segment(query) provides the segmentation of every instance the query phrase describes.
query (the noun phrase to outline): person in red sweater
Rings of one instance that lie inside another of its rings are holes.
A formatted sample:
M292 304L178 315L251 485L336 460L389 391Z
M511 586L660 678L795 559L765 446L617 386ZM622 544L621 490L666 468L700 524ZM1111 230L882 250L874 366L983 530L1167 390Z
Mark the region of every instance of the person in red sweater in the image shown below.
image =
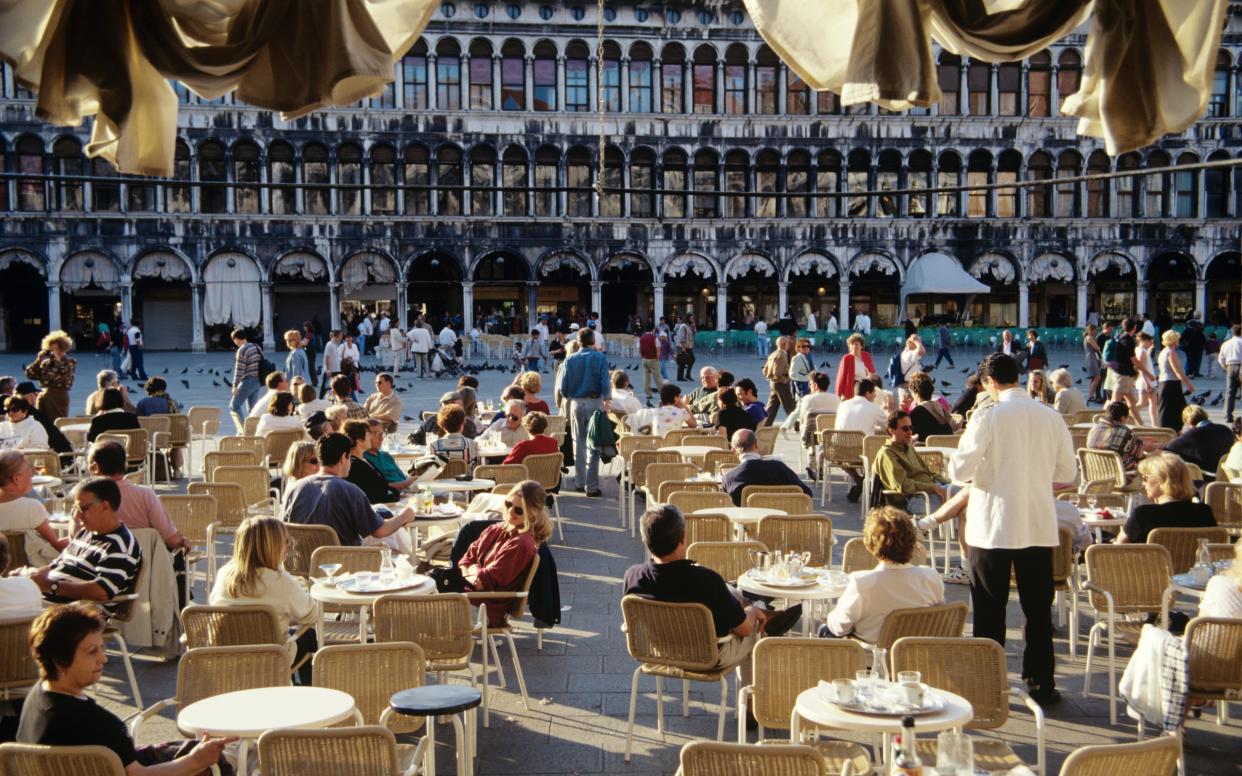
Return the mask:
M537 395L542 386L541 375L537 372L529 371L521 374L515 384L523 390L523 399L527 413L534 411L541 412L546 414L550 412L547 402L541 399Z
M560 448L555 438L545 433L548 427L548 419L546 414L542 412L528 412L524 418L523 425L531 438L517 443L502 463L507 464L514 464L521 463L527 456L560 452Z
M858 380L865 378L876 371L870 354L865 349L865 341L861 334L853 333L847 339L847 345L849 352L843 356L838 368L835 391L842 401L852 398L855 392L855 386Z

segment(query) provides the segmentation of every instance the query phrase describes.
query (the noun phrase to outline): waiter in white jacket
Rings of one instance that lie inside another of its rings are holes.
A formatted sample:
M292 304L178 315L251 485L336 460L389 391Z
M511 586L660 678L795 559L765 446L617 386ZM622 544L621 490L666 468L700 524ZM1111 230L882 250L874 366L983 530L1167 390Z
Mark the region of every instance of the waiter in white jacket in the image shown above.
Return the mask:
M1033 400L1019 384L1019 365L1013 357L995 352L984 359L979 372L982 385L995 404L976 411L948 467L953 479L971 483L965 530L974 616L974 637L991 638L1004 646L1011 567L1026 622L1022 675L1034 700L1042 705L1054 704L1060 697L1055 688L1051 609L1054 596L1052 572L1053 550L1059 541L1052 483L1073 481L1078 470L1070 431L1055 410Z

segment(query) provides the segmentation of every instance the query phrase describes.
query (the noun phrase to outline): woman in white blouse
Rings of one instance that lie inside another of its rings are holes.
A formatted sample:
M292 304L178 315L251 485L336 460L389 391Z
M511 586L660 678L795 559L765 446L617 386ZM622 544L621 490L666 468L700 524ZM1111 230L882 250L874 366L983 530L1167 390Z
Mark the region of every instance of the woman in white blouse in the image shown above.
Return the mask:
M273 431L294 429L302 430L303 417L293 412L294 398L292 393L282 391L275 394L269 402L268 411L260 416L256 429L256 436L265 436Z
M283 522L273 517L249 517L242 522L237 532L232 560L220 569L209 597L209 604L216 606L243 605L263 605L271 608L286 627L312 624L316 618L316 607L302 583L285 570L283 565L287 552L287 534ZM305 655L311 655L318 646L314 629L308 629L297 638L294 665ZM311 684L311 663L309 659L298 668L297 679L301 685Z
M853 635L867 642L877 642L885 619L893 610L944 604L944 588L940 573L928 566L914 566L910 563L920 539L910 515L901 510L887 506L874 509L868 514L863 535L864 545L880 561L875 569L850 573L846 589L819 631L820 637L842 637Z
M7 449L48 449L48 436L46 430L37 420L30 416L31 405L19 396L10 396L4 401L8 419L0 423L0 445Z

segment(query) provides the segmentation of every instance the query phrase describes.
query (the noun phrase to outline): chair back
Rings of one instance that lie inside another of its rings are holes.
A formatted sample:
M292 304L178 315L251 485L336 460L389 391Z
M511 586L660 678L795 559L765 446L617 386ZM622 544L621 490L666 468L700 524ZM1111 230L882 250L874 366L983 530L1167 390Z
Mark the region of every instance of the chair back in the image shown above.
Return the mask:
M889 650L898 639L910 636L929 637L958 637L962 635L968 614L968 605L962 602L931 606L893 610L885 619L875 646Z
M217 506L215 498L210 495L168 495L160 494L159 500L166 513L181 534L192 543L202 547L208 543L208 528L217 518Z
M731 466L736 466L739 462L737 454L730 450L726 449L724 450L714 450L709 452L704 456L703 463L703 471L713 473L717 473L720 466L724 465Z
M1101 480L1113 480L1113 488L1120 488L1126 484L1126 475L1120 458L1115 452L1108 450L1100 450L1083 447L1077 449L1080 477L1083 482L1089 482Z
M653 435L645 435L632 434L621 436L617 438L618 453L627 463L631 461L631 457L635 451L640 450L654 451L665 444L665 440L661 437Z
M646 484L646 474L649 467L656 464L673 464L680 463L680 458L676 453L657 450L638 448L631 454L629 468L629 480L635 487L640 488ZM677 477L665 479L686 479L686 477ZM621 437L622 441L628 437Z
M812 746L792 744L736 744L702 741L687 743L681 750L679 775L684 776L828 776L827 766L823 757Z
M221 415L221 409L217 407L188 407L186 415L192 434L202 436L213 436L218 433Z
M507 619L512 620L520 619L524 615L528 601L529 593L541 561L540 556L536 554L527 570L520 592L525 595L515 596L510 599L509 610L506 614Z
M199 482L192 482L187 487L187 493L191 495L208 495L214 497L216 504L216 521L223 526L235 528L247 517L248 513L243 489L240 485L233 483Z
M1176 770L1181 752L1180 738L1161 736L1136 743L1085 746L1074 751L1063 762L1059 776L1115 776L1119 774L1171 774Z
M394 733L410 733L421 728L424 718L389 712L389 701L393 694L406 689L423 686L426 669L426 661L423 650L417 644L409 642L381 643L320 646L313 658L313 686L339 690L352 696L365 724L382 724Z
M176 701L182 707L203 699L225 693L258 688L290 685L290 654L283 645L265 644L261 645L207 647L191 649L182 655L178 664Z
M690 434L683 437L681 444L687 446L693 446L710 447L725 451L729 451L729 443L724 437L717 434L710 434L698 433L696 434Z
M1163 592L1170 586L1172 561L1168 549L1158 544L1102 544L1089 546L1085 553L1087 585L1107 591L1113 596L1115 613L1131 613L1161 611L1163 604ZM1107 603L1104 595L1088 588L1088 597L1091 604L1097 611L1107 611Z
M286 555L284 566L289 573L302 578L309 578L315 575L316 568L311 565L311 558L316 549L325 546L331 547L340 545L339 539L334 529L330 526L315 524L305 524L286 522Z
M832 546L832 520L825 514L792 514L785 516L771 516L760 519L753 537L770 549L778 549L785 552L810 552L810 565L820 567L830 565Z
M265 442L265 460L268 467L278 467L282 465L290 447L294 444L307 438L305 432L301 429L282 429L269 432L264 438Z
M747 485L742 488L741 501L742 505L746 505L750 497L757 494L789 494L804 495L802 489L796 485ZM810 511L809 507L806 511Z
M138 420L141 428L147 431L149 439L155 439L156 433L165 434L169 434L171 430L171 423L168 415L151 415L149 416L140 416Z
M889 441L890 437L886 435L869 435L863 438L862 452L862 456L869 466L873 466L875 460L880 450Z
M109 748L98 745L69 746L9 743L0 744L0 773L28 776L125 776L126 772L117 754Z
M0 699L6 698L12 690L31 687L40 680L39 669L32 656L28 642L31 625L35 618L31 616L18 618L0 619Z
M532 478L525 464L519 462L518 464L484 465L477 466L473 473L476 478L494 480L497 485L513 485Z
M628 651L631 657L642 664L691 671L706 671L711 669L718 659L717 636L711 612L705 605L697 603L668 603L627 594L622 600L622 610Z
M1085 409L1074 412L1075 424L1089 424L1095 422L1095 418L1099 415L1099 411L1094 409Z
M733 537L732 523L722 514L684 514L687 546L699 542L730 542Z
M1242 482L1214 482L1207 485L1204 492L1204 500L1210 507L1218 525L1230 528L1242 528Z
M1174 432L1170 429L1162 427L1140 426L1134 426L1132 429L1133 433L1151 446L1156 446L1163 447L1167 442L1171 441L1175 436Z
M752 508L779 510L787 514L806 514L814 511L814 503L811 497L800 491L796 493L792 492L785 493L761 493L744 494L743 505Z
M190 418L185 414L160 415L155 417L166 417L169 421L169 440L168 444L170 448L187 448L192 438L192 434Z
M1127 499L1125 495L1112 493L1112 481L1104 481L1109 492L1103 494L1091 493L1084 488L1094 483L1087 483L1082 491L1077 493L1071 492L1059 494L1057 499L1071 502L1082 509L1090 506L1090 497L1095 495L1095 505L1099 508L1116 509L1125 510L1127 505Z
M21 450L22 455L33 471L37 472L41 467L45 474L54 477L60 477L61 473L60 458L57 452L49 450L31 450Z
M685 463L679 462L662 462L652 463L646 467L642 482L650 493L658 493L661 484L670 481L680 481L689 479L695 476L699 471L698 467L691 463Z
M848 540L843 549L841 570L846 574L858 571L865 571L873 569L878 565L879 561L865 546L863 538L856 537ZM915 544L914 553L910 561L911 565L928 565L928 559L926 545L920 541Z
M205 482L215 482L214 474L216 469L223 466L252 466L260 464L260 458L250 451L213 451L205 454L203 458L203 478Z
M248 437L256 437L258 424L262 417L246 417L243 422L243 436Z
M557 433L565 433L567 429L568 420L567 416L561 415L547 415L547 426L546 433L550 434Z
M26 535L25 531L2 531L8 542L9 554L8 568L0 568L0 574L6 574L10 570L30 565L29 559L25 549L25 543Z
M1234 544L1226 543L1208 543L1209 556L1213 562L1226 561L1234 561L1236 549Z
M1184 634L1184 642L1187 648L1190 692L1192 696L1237 700L1242 697L1242 619L1233 619L1210 617L1195 617L1188 622Z
M338 574L364 572L379 572L383 555L381 546L364 546L360 547L346 546L320 546L311 553L310 568L314 570L327 563L341 563L341 568Z
M466 461L461 458L453 458L444 462L443 467L434 479L443 480L453 479L457 477L468 473L468 467Z
M1087 444L1087 440L1091 432L1086 429L1079 429L1070 427L1070 431L1073 448L1076 450L1086 448Z
M680 428L682 429L670 429L664 436L664 446L667 447L679 446L683 444L684 438L691 435L697 435L702 433L697 429Z
M811 416L814 420L814 431L817 439L822 438L822 432L834 429L836 414L835 412L823 412L821 413L815 413Z
M251 433L243 436L224 436L219 441L218 450L224 452L251 452L257 457L256 463L261 461L266 452L266 439L255 436ZM254 419L256 424L258 419Z
M668 503L676 507L685 515L690 514L701 509L710 509L727 508L733 506L732 501L729 495L720 491L712 492L698 492L679 490L673 492L665 499L661 499L662 503Z
M232 605L224 606L190 605L181 610L187 648L268 644L284 645L286 639L286 628L274 609L264 605Z
M1173 574L1185 573L1195 565L1199 539L1205 539L1210 543L1227 543L1229 539L1229 530L1224 527L1161 527L1151 530L1146 539L1148 544L1157 544L1163 546L1170 552L1171 570Z
M837 678L853 678L856 671L865 669L867 665L866 652L859 642L848 639L811 639L792 637L770 637L759 640L752 653L754 695L751 704L755 717L764 728L787 730L798 695L807 688L816 686L819 680L831 681Z
M891 645L892 676L901 671L913 670L921 672L923 681L929 685L965 697L973 706L973 719L964 726L973 729L994 729L1003 726L1008 719L1009 695L1005 649L992 639L949 637L902 637Z
M343 773L358 776L395 776L399 773L396 741L393 732L386 727L374 725L315 729L280 728L268 731L259 737L257 745L263 776L338 776Z
M148 557L138 557L137 570L134 580L129 589L111 599L113 603L108 619L108 627L113 627L120 623L127 623L131 621L137 604L143 603L140 598L146 576L149 572ZM141 530L155 530L153 529L134 529L135 532ZM149 604L149 600L144 603Z
M563 464L563 453L557 452L544 454L530 455L523 459L523 464L526 468L530 479L534 480L550 492L559 487L561 480L561 468Z
M758 451L762 456L770 456L775 454L775 446L781 429L777 425L760 427L755 431Z
M865 433L858 431L834 430L824 430L821 434L821 444L826 462L836 465L857 465L861 463Z
M656 495L656 500L660 503L670 503L669 498L675 493L680 492L703 493L720 493L720 483L711 481L697 480L667 480L660 483Z
M435 663L455 663L468 662L473 648L471 604L465 594L432 594L428 595L386 595L378 597L374 605L375 638L377 642L413 642L421 647L432 671Z
M123 429L108 431L109 435L129 437L129 442L125 445L127 456L127 465L131 467L140 466L145 462L150 449L150 436L145 428L137 429Z
M946 469L946 461L943 453L937 450L927 450L918 448L914 448L916 452L931 473L940 476L944 476Z
M266 466L259 465L255 466L220 466L215 469L213 483L231 483L241 486L243 493L243 498L247 507L262 503L271 498L270 487L271 482L269 472Z
M697 542L688 546L685 556L700 565L715 571L728 582L732 582L755 565L750 555L751 551L766 552L768 548L758 541L726 541L724 542Z
M961 435L929 435L923 442L928 447L957 448L961 439Z
M1076 554L1073 549L1074 531L1066 526L1058 526L1058 533L1059 544L1053 549L1053 565L1052 574L1055 587L1063 587L1069 583L1069 579L1074 573L1074 568L1076 561Z

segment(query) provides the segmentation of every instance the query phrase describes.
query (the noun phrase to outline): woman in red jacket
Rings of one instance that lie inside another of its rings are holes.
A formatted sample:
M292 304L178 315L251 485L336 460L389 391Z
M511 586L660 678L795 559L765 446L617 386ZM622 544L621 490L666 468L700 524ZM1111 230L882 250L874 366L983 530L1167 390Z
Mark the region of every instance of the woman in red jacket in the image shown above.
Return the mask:
M514 464L521 463L527 456L560 452L560 446L554 438L544 433L548 427L548 420L545 412L527 412L523 420L523 425L531 438L517 443L507 457L503 460L502 464Z
M843 356L838 368L835 388L835 392L843 401L853 397L856 382L876 372L870 353L864 351L865 341L861 334L853 333L847 339L847 345L849 352Z

